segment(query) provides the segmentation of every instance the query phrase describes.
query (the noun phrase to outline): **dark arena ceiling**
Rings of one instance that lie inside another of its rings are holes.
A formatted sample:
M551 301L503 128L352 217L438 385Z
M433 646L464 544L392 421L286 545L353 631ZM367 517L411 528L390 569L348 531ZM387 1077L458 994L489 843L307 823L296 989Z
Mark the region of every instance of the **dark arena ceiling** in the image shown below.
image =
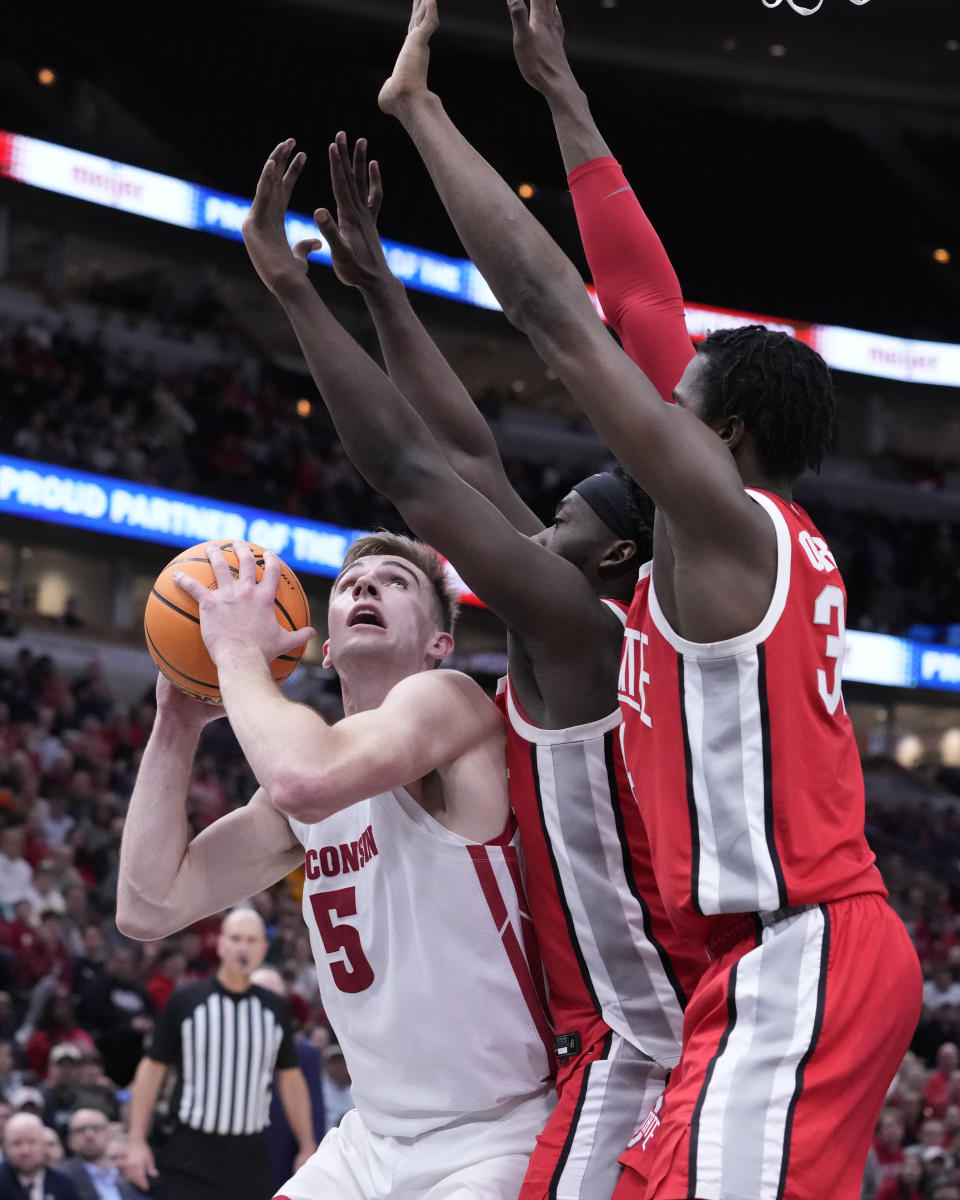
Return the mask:
M826 0L812 17L758 0L564 0L569 53L604 131L665 239L689 299L906 335L960 341L960 5L957 0ZM328 201L324 147L337 128L367 135L384 170L388 197L380 223L387 236L457 254L457 242L401 129L376 110L376 94L402 38L409 11L407 0L180 0L157 4L27 5L14 0L0 11L0 127L65 143L245 195L250 194L264 156L281 137L295 135L312 158L294 201L300 211ZM536 186L531 206L571 253L577 253L576 231L545 104L521 82L513 62L505 0L440 0L441 21L431 78L456 120L511 182ZM55 87L40 88L35 75L45 65L58 73ZM946 248L953 260L938 264L932 252Z

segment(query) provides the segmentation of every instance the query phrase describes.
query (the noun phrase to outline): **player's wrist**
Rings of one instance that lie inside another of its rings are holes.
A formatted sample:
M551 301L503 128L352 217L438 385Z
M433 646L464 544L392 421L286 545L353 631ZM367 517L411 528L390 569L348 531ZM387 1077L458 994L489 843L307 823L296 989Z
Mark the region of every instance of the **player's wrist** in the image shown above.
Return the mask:
M406 290L402 282L385 267L375 274L371 272L370 276L360 284L359 289L366 303L371 307L381 309L390 307L394 305L405 296Z

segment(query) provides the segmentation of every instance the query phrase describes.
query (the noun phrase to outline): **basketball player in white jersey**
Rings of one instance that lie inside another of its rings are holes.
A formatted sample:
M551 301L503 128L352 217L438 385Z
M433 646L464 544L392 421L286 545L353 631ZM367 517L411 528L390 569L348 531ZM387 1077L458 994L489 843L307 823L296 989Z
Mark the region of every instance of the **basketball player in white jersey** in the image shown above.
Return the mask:
M218 588L177 580L200 604L201 631L218 670L226 713L261 787L251 802L189 840L185 796L200 730L223 712L182 695L160 678L157 717L131 799L122 849L117 918L120 930L141 939L158 939L269 886L305 864L304 906L326 1010L346 1054L356 1106L279 1194L285 1200L438 1200L467 1195L481 1200L515 1200L538 1132L553 1109L549 1034L538 997L539 969L523 898L519 854L507 797L502 720L477 684L458 672L434 669L451 650L454 608L439 559L424 547L395 535L375 535L354 543L331 593L325 660L341 677L346 717L334 727L281 694L269 673L268 662L312 637L312 630L282 631L272 609L280 561L270 554L259 585L251 553L238 545L239 574L235 579L216 546L209 550Z

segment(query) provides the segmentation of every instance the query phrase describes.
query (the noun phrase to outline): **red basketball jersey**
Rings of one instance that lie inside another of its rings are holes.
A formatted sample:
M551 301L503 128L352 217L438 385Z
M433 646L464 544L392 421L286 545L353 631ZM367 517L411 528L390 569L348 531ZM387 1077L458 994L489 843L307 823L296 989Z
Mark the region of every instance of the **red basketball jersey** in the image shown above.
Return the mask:
M549 1010L555 1028L559 1061L573 1058L613 1030L662 1065L672 1068L679 1059L684 1004L708 964L701 944L682 940L669 924L656 886L645 828L627 781L619 741L620 714L572 729L544 730L529 723L507 679L501 681L498 702L507 716L507 756L510 796L520 833L526 866L527 896L547 981Z
M675 633L659 607L650 565L643 570L628 617L619 688L624 722L622 733L625 758L650 835L655 870L668 915L675 925L699 936L709 932L716 914L763 913L870 892L887 895L864 834L864 787L857 746L841 693L846 595L833 555L805 512L773 495L749 490L774 523L778 547L778 569L772 602L758 628L718 644L693 644Z

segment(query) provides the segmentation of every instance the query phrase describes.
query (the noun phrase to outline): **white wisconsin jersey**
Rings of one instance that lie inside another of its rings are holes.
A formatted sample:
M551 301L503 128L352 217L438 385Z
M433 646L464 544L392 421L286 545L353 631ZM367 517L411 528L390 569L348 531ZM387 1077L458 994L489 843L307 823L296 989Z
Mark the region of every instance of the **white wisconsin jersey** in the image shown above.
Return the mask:
M551 1037L540 1001L540 968L524 895L518 837L511 830L495 843L479 844L454 834L435 821L405 790L399 789L356 804L313 825L289 821L307 853L303 913L309 929L323 1004L346 1058L358 1112L368 1130L386 1136L411 1137L549 1090Z

